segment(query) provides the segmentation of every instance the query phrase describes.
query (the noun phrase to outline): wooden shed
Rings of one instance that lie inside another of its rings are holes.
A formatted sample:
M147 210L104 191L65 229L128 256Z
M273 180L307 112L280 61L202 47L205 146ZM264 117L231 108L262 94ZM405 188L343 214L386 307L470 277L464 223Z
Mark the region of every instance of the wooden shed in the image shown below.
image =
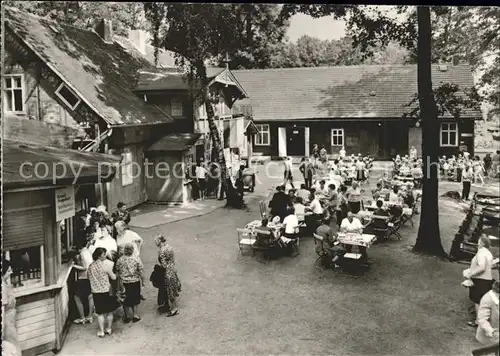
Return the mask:
M120 159L115 156L56 148L10 140L4 140L3 151L3 229L2 250L5 258L10 259L13 269L11 281L17 303L16 307L17 311L16 326L23 355L34 355L61 348L67 331L67 322L75 273L69 264L65 262L65 252L62 247L60 232L61 221L71 221L75 213L76 207L74 191L81 185L93 184L99 181L108 182L115 175Z
M186 203L192 200L191 187L191 181L187 175L186 170L188 163L193 161L195 153L194 145L201 135L198 133L172 133L162 138L151 145L146 151L146 185L148 200L155 203L172 204L179 204Z

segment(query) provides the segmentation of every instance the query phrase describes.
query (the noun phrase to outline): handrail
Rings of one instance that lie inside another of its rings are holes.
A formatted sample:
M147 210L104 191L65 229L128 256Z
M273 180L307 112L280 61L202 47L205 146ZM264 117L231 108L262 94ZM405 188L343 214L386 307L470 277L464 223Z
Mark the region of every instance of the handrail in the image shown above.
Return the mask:
M499 342L488 346L485 346L475 349L472 350L471 353L472 356L481 356L494 355L498 355L499 351Z

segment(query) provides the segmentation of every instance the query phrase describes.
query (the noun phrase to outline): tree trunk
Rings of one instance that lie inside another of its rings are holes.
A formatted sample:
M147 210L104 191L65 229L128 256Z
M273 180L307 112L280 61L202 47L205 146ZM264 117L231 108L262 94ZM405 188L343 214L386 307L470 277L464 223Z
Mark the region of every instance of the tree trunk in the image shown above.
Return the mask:
M244 205L242 197L238 195L228 175L227 168L218 128L217 127L214 120L214 110L209 98L209 87L204 83L203 92L203 100L206 108L208 124L209 124L210 135L212 139L214 149L217 154L217 161L220 167L220 176L222 188L221 190L226 194L227 199L226 206L237 208L243 208ZM213 160L215 157L212 157Z
M418 90L420 110L420 117L422 124L422 144L423 170L423 192L419 231L413 251L441 257L447 256L441 244L439 225L438 192L438 179L439 129L439 124L436 104L432 90L431 65L431 32L430 9L426 6L419 6L417 10L418 22Z

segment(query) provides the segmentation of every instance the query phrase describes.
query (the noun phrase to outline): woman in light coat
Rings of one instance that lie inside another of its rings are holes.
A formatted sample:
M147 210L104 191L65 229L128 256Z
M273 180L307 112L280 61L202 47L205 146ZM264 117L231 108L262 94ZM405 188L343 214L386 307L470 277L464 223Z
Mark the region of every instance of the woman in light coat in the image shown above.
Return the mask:
M482 345L490 345L499 342L499 282L495 281L492 287L492 290L485 294L482 298L479 307L477 320L478 322L478 326L476 334L476 338Z

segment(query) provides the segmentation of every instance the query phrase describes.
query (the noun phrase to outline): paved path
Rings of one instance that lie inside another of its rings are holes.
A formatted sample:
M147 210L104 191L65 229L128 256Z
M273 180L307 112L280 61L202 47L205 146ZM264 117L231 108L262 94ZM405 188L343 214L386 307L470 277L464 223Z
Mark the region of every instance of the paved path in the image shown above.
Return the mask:
M200 216L208 214L224 206L226 202L213 199L202 201L195 201L185 205L179 206L165 206L148 204L133 210L130 227L149 228L182 220Z

